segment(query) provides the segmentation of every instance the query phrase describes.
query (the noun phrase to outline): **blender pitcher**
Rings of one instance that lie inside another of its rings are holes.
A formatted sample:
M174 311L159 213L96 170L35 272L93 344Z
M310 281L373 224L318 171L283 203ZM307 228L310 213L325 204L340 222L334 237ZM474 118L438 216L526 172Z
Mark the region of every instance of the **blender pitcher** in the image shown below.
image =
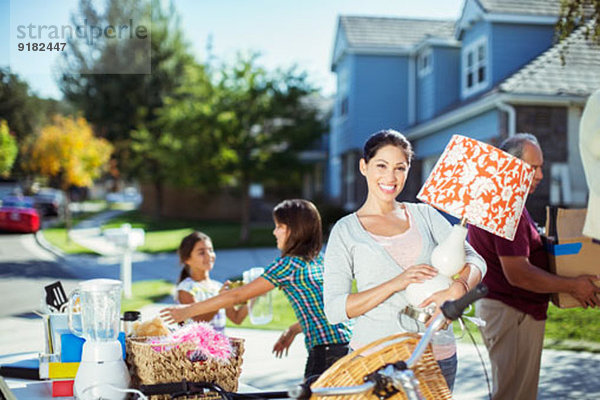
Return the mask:
M123 390L129 386L130 378L125 364L122 357L122 346L118 340L120 320L120 305L122 284L119 280L101 279L94 279L80 283L78 288L73 291L69 297L68 316L69 329L76 335L85 339L82 354L82 359L75 380L74 387L75 397L79 399L125 399L126 394ZM81 320L81 331L73 325L73 308L79 300Z
M272 309L272 299L270 291L266 293L249 300L248 305L248 313L251 323L255 325L259 325L269 323L272 319L273 310ZM243 278L244 284L247 284L259 277L264 273L264 268L260 267L255 267L243 272Z

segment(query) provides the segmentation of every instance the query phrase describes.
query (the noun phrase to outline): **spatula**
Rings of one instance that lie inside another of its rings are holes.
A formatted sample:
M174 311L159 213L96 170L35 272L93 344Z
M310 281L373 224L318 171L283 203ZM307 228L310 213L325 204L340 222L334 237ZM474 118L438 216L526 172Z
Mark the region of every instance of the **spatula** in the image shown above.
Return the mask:
M63 307L68 301L67 297L61 282L58 281L46 286L45 285L46 297L46 304L53 308L57 312L61 312L61 307Z

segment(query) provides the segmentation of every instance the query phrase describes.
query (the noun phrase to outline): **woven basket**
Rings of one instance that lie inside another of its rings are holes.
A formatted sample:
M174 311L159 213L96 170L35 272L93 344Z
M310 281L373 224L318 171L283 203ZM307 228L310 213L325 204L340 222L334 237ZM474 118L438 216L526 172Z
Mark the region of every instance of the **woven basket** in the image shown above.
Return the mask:
M190 361L187 356L188 352L194 349L193 345L154 344L148 343L148 338L137 338L127 338L127 361L134 386L164 383L180 382L185 379L190 382L204 382L215 383L231 393L237 391L244 350L244 339L230 338L233 352L230 359L226 361L214 359L194 362ZM169 399L171 396L152 396L151 399ZM207 398L200 395L198 398Z
M314 388L344 386L356 386L364 383L364 377L387 364L409 359L421 336L411 333L403 333L389 336L376 341L353 352L340 359L322 374L310 387ZM419 382L419 387L423 396L429 400L448 400L452 398L450 391L429 345L418 363L412 368ZM367 399L380 400L372 391L364 394L332 397L328 395L327 399ZM398 392L387 399L402 400L407 399L405 392ZM311 399L324 398L326 397L313 395Z

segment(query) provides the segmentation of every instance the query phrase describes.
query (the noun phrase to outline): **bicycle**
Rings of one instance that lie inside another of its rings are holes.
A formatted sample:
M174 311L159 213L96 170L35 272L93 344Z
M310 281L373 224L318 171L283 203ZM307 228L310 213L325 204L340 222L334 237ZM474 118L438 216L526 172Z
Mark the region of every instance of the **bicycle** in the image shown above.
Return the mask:
M315 386L319 381L313 382L307 381L288 391L271 392L237 393L228 392L215 384L203 382L185 382L144 386L140 387L141 392L147 395L169 395L173 398L202 394L213 393L215 397L230 400L259 399L279 399L283 398L302 399L308 399L312 397L349 396L376 396L380 399L390 398L399 393L403 393L408 400L425 400L431 398L450 398L450 393L447 389L448 397L427 397L422 393L419 380L414 370L417 365L422 358L435 332L448 320L454 321L460 318L467 307L487 294L487 287L481 283L457 300L445 302L441 307L441 313L434 319L420 338L410 356L405 360L401 359L395 362L389 363L362 377L365 383L359 385L347 386L321 387ZM334 364L325 374L338 364Z

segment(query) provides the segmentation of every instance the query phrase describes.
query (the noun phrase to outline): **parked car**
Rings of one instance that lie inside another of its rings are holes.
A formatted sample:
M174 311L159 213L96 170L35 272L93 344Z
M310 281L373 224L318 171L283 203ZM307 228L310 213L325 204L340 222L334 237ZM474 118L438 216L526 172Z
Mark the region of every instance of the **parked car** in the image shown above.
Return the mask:
M34 233L38 231L40 227L40 215L33 205L33 199L29 197L19 196L11 196L2 199L2 205L0 208L0 230L10 232Z
M34 196L34 202L35 206L40 212L42 216L58 216L62 214L64 207L65 202L65 198L63 192L59 190L50 188L45 188L39 190Z

